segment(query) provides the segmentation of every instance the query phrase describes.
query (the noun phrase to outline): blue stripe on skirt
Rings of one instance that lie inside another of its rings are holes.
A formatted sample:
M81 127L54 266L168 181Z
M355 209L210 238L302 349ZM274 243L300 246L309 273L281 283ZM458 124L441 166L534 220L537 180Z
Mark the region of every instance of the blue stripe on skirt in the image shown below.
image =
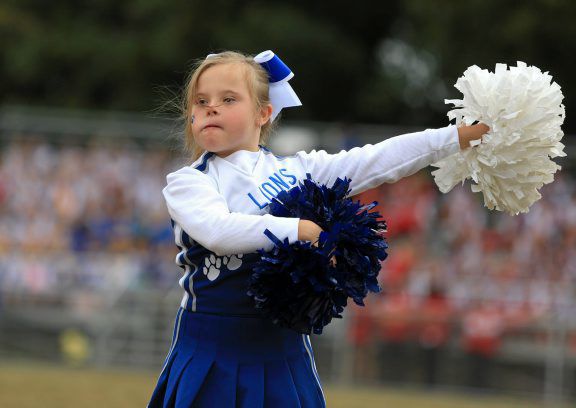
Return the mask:
M262 407L297 407L308 408L325 407L325 401L314 362L311 345L308 338L294 331L277 327L266 319L255 317L241 317L206 314L188 311L180 307L176 319L172 344L149 404L148 408L189 407L255 408Z

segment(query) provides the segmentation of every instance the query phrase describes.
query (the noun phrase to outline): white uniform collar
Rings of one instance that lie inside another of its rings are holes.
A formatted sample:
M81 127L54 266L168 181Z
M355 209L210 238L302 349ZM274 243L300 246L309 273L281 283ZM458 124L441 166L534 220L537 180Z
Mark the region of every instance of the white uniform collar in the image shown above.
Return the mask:
M252 174L255 167L261 154L261 150L260 149L257 151L239 150L225 157L220 157L224 160L232 164L246 172Z

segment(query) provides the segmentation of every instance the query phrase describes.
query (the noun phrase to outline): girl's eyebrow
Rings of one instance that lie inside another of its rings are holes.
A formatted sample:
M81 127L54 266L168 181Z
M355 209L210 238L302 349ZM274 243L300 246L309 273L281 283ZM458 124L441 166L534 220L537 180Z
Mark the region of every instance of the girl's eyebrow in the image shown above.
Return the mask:
M239 95L239 92L236 91L231 89L227 89L227 90L220 91L219 94L230 94ZM206 93L200 92L199 91L196 95L196 97L202 96L206 96Z

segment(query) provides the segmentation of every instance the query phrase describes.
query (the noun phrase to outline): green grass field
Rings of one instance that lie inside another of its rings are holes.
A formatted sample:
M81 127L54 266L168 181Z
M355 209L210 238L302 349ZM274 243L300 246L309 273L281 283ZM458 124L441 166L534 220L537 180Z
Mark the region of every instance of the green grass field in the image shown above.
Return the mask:
M101 407L112 408L145 407L156 380L157 373L120 370L76 369L51 366L5 364L0 367L0 408L50 408L55 407L64 408L71 407L90 408ZM332 386L325 389L328 407L343 408L382 407L421 408L490 408L519 407L526 408L543 406L538 402L473 395L455 395L435 392L413 391L406 391L387 388L340 388Z

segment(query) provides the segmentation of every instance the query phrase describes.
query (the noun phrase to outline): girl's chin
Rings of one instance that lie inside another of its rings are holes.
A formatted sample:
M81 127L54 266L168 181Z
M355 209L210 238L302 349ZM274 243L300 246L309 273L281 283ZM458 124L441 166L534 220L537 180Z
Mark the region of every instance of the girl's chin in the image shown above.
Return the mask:
M196 143L205 150L210 151L216 151L224 147L221 140L217 137L212 135L202 135L195 139Z

